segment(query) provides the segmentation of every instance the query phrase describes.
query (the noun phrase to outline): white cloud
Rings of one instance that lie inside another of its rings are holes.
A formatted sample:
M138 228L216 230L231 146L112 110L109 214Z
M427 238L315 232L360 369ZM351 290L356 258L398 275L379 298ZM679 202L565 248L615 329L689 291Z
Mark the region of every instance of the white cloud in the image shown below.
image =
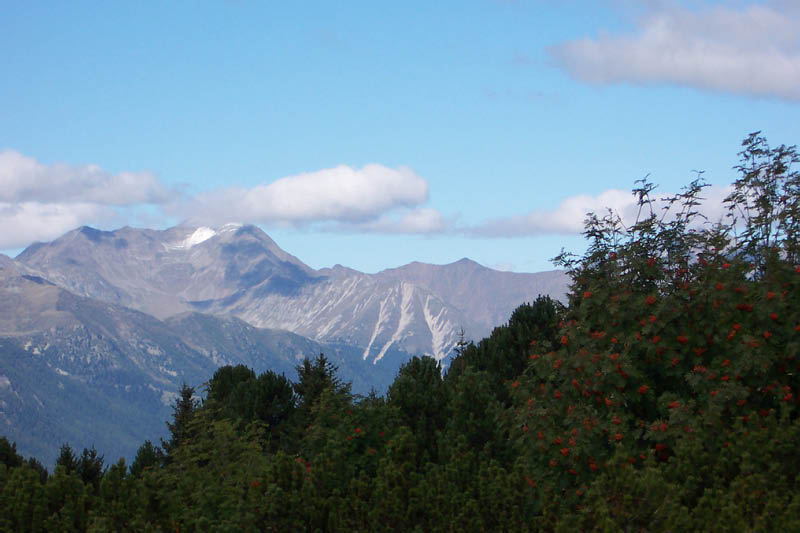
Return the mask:
M281 226L312 226L323 231L349 231L383 233L426 234L443 232L448 225L438 211L422 206L428 200L429 184L410 169L403 167L393 169L376 163L357 168L342 166L287 177L251 188L232 187L200 194L193 198L183 198L163 185L154 174L147 172L110 173L96 165L73 166L62 164L47 165L13 150L2 150L0 158L0 250L21 247L36 241L49 241L83 224L102 225L127 223L152 210L165 215L177 215L190 222L218 225L233 221Z
M7 149L0 152L0 249L11 249L25 246L35 241L49 241L81 225L117 222L125 218L120 212L146 204L164 204L174 196L154 175L148 172L125 172L114 174L94 165L73 166L64 164L45 165L14 150Z
M95 204L79 203L64 204L54 203L25 202L13 204L0 201L0 250L6 250L24 247L36 241L48 241L59 237L65 233L87 223L95 223L112 220L116 215L115 211L108 207Z
M391 226L383 217L388 212L398 208L414 208L428 200L428 183L405 166L395 169L376 164L371 164L358 169L342 165L332 168L287 177L249 189L231 188L200 194L179 209L190 220L214 225L232 220L281 225L303 225L320 222L325 223L333 222L368 227L370 223L377 229L382 223ZM434 217L429 209L410 212L398 221L409 227L430 228Z
M480 226L473 228L468 231L475 236L496 237L534 236L549 234L573 234L580 233L583 229L583 222L587 213L591 211L599 212L604 211L607 207L621 213L634 205L631 192L613 189L604 192L597 196L580 195L566 198L555 210L543 210L533 211L526 214L493 219Z
M674 3L656 2L655 6L638 19L636 33L623 36L607 34L566 42L551 48L550 53L557 63L577 79L596 84L631 83L645 85L672 84L710 90L795 101L800 100L800 10L790 2L776 0L763 4L753 4L739 8L722 5L710 6L704 4L693 10Z
M621 218L624 224L630 225L635 222L639 210L636 198L630 191L611 189L594 196L580 195L569 197L563 200L556 209L532 211L526 214L493 219L483 224L466 230L468 234L478 237L509 237L580 234L584 229L584 222L588 213L592 212L601 217L608 213L609 209ZM712 222L719 221L726 212L723 205L723 200L730 193L731 187L712 186L703 190L701 196L704 200L698 210ZM654 201L653 209L659 216L666 204L659 199L672 195L656 191L650 195Z
M174 195L150 172L125 172L113 174L95 165L72 166L64 164L44 165L33 159L13 150L2 150L0 154L0 202L37 202L66 204L71 203L88 203L102 205L125 206L144 203L162 204L170 200Z
M450 225L438 210L428 208L421 208L406 211L395 217L386 214L375 220L357 224L338 224L331 229L336 230L351 230L376 233L399 234L430 234L441 233L447 230Z

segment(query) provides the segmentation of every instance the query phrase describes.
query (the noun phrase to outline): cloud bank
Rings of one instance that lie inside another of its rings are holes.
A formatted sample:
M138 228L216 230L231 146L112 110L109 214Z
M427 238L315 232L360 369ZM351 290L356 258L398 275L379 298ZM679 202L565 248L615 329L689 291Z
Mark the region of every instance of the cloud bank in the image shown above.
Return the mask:
M2 150L0 154L0 202L73 203L85 203L103 205L126 206L143 203L162 204L170 200L173 195L158 179L154 174L147 172L125 172L113 174L95 165L72 166L64 164L44 165L33 159L13 150Z
M505 237L527 237L549 235L571 235L583 233L587 213L592 212L601 217L608 213L609 209L621 218L625 225L629 226L635 223L639 210L636 197L629 191L610 189L595 196L585 195L572 196L563 200L555 210L535 210L526 214L492 219L482 224L469 228L465 231L471 236L492 238ZM703 190L701 196L704 200L696 209L711 222L719 221L727 212L724 207L723 200L731 191L731 186L710 186ZM656 191L652 195L654 212L660 216L666 204L661 198L673 195Z
M443 233L449 230L453 225L451 221L446 220L440 212L431 208L418 208L400 211L396 216L384 215L375 220L352 224L339 224L331 230L338 231L347 231L392 234L410 234L429 235Z
M163 185L154 174L147 172L133 172L111 173L95 165L72 166L63 164L45 165L14 150L1 150L0 155L0 241L0 249L11 249L25 246L35 241L44 241L56 238L80 225L109 222L118 218L120 208L149 204L167 204L175 195Z
M649 11L638 19L636 31L630 35L601 34L596 37L569 41L550 48L549 52L556 63L576 79L593 84L628 83L642 85L672 84L700 89L779 99L795 102L800 101L800 12L792 2L775 1L738 8L721 5L703 5L695 11L674 3L657 2L661 7Z
M430 209L420 209L421 205L428 201L429 183L406 167L394 169L377 164L370 164L358 169L343 165L282 178L270 183L246 189L235 187L200 194L178 209L190 221L208 224L218 224L233 220L284 226L306 226L317 223L334 224L334 227L370 229L374 231L405 232L429 231L435 226L438 213ZM388 218L388 213L400 209L410 210L399 218Z
M538 236L550 234L579 234L583 229L583 222L587 213L591 211L601 213L608 207L622 215L631 209L635 209L635 204L630 191L612 189L595 196L581 195L569 197L562 201L556 209L532 211L526 214L492 219L481 225L469 229L467 233L481 237L505 237Z
M34 242L51 240L83 224L124 224L130 212L144 206L153 206L164 215L199 224L220 225L234 221L282 227L311 227L323 231L366 232L392 234L430 234L444 232L450 224L437 210L425 206L429 195L428 182L407 167L391 168L375 163L356 169L345 165L286 177L250 188L230 187L201 193L193 197L183 197L163 184L154 173L146 172L112 173L96 165L47 165L13 150L2 150L0 157L0 250L22 247Z
M160 182L154 174L147 172L111 173L96 166L44 165L15 151L0 151L0 250L18 248L34 242L51 240L83 224L122 225L131 211L149 205L166 215L182 218L192 224L218 226L230 222L256 223L274 227L301 227L326 232L432 235L453 234L478 238L499 238L581 234L587 212L604 215L609 208L621 217L626 225L634 223L638 209L635 197L628 191L611 189L596 195L579 195L566 198L556 208L492 219L477 225L458 225L454 219L447 219L437 210L427 206L429 187L427 181L406 167L391 168L375 163L356 169L345 165L286 177L250 188L230 187L183 198ZM706 200L700 209L710 220L718 220L724 213L722 202L730 187L709 187L702 192ZM656 202L655 207L659 212L664 203Z

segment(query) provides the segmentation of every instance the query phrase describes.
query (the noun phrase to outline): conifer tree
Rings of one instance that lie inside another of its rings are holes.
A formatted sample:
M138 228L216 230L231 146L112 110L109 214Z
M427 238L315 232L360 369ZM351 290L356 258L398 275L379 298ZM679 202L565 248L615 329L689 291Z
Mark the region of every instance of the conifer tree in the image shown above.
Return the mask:
M67 442L61 446L59 455L56 461L56 466L63 466L67 474L74 472L77 468L78 464L78 459L71 447Z
M104 473L104 455L98 455L98 452L93 445L91 449L84 448L83 452L77 462L75 470L83 482L91 488L96 493L99 488L100 482Z
M195 389L184 383L181 388L178 396L173 407L173 418L172 422L167 422L167 426L170 432L170 438L167 442L162 439L162 446L166 453L167 457L187 438L189 423L192 419L198 406L198 401L194 399L194 393Z
M138 450L136 455L130 466L130 474L139 478L146 469L160 466L164 461L164 454L160 447L154 446L150 440L146 440Z
M389 389L387 396L389 405L395 407L400 411L401 419L414 433L417 439L417 448L427 452L432 460L437 461L436 433L443 427L447 417L446 412L447 406L446 395L441 373L441 366L434 358L426 356L421 358L415 356L400 368L398 375Z
M0 464L3 464L10 468L14 468L22 465L23 461L23 457L16 452L16 442L10 443L6 437L0 437Z
M295 367L298 374L298 381L294 384L294 388L299 398L300 407L303 413L309 413L313 405L320 397L325 390L329 389L336 394L350 395L350 383L345 384L336 374L339 368L329 361L325 355L321 353L312 361L306 357L301 364Z

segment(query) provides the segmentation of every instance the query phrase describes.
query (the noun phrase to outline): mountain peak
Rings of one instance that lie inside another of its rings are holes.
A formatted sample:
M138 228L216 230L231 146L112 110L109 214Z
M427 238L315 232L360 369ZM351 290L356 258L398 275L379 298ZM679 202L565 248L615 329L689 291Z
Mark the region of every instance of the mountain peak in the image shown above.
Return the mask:
M338 263L332 267L328 268L323 268L318 271L319 274L323 276L344 276L365 275L361 272L353 269L342 265Z
M115 232L111 231L105 231L90 227L91 226L84 225L77 230L78 233L93 242L99 242L103 239L113 236Z
M418 273L451 270L455 268L462 270L475 270L482 269L491 270L477 262L465 257L454 262L445 264L435 264L415 261L399 267L386 269L378 273L378 275L388 275L400 273Z
M460 266L464 267L483 268L487 268L475 261L466 257L465 257L449 265L443 265L446 266Z

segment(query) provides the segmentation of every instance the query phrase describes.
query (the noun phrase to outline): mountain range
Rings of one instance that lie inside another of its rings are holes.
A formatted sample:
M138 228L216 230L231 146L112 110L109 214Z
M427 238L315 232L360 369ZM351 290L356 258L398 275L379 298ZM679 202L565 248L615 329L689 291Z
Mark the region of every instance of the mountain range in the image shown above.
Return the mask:
M172 400L182 383L200 387L221 364L244 364L259 372L270 369L294 378L294 365L321 352L339 366L341 378L352 382L354 392L385 391L400 365L414 355L430 354L444 364L462 334L477 340L505 321L517 306L542 294L563 299L569 278L561 271L528 274L494 271L465 258L449 265L411 264L369 275L339 265L317 271L283 250L256 226L228 224L219 228L177 226L166 230L124 228L109 232L83 226L49 243L34 243L14 259L0 254L0 433L16 441L21 452L53 461L61 443L68 441L77 447L94 445L112 457L130 457L144 440L163 436Z

